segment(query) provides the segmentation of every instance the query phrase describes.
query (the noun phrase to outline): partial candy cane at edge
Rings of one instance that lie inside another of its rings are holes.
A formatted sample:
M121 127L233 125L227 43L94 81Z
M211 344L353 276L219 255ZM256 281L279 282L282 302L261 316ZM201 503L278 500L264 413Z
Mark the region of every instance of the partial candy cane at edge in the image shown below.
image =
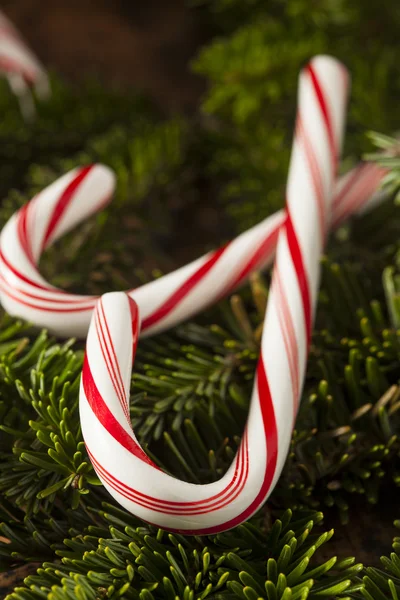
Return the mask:
M33 115L35 110L30 92L30 88L35 88L37 94L40 98L44 99L48 97L50 93L50 87L47 73L37 58L29 48L17 30L8 18L0 10L0 72L3 72L7 78L10 86L13 91L18 97L23 115L26 119L30 119Z

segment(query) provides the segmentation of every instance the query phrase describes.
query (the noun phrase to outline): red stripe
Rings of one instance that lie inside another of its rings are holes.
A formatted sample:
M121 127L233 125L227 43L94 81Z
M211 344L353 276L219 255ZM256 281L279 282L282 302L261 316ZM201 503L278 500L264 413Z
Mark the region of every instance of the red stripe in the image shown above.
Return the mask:
M350 202L343 202L334 215L334 222L335 226L342 221L347 218L348 215L354 212L358 208L371 196L370 192L370 188L374 186L376 175L373 171L369 171L366 176L364 173L363 179L354 184Z
M274 272L274 280L272 288L277 296L275 303L283 335L291 375L293 399L293 405L296 409L299 399L299 384L298 361L298 349L296 337L292 319L289 307L277 266Z
M187 534L196 533L202 535L219 533L229 528L234 528L250 517L260 508L269 492L274 476L276 468L278 453L278 436L277 427L271 394L265 371L262 354L258 362L257 373L257 387L259 396L264 428L266 445L267 461L263 480L261 488L256 497L253 501L242 513L226 522L219 525L191 532L190 531L182 532Z
M21 294L25 297L35 300L48 303L63 304L86 304L91 301L95 302L98 298L89 296L85 297L80 297L80 299L62 299L49 299L45 296L41 296L29 293L22 289L14 285L10 286L3 275L4 282L8 284L12 289L12 290ZM52 312L53 308L46 309Z
M28 205L24 205L21 209L18 214L17 219L17 233L19 241L24 252L29 261L29 250L26 246L25 222L25 218L26 210Z
M71 313L85 311L89 310L93 310L95 305L95 301L91 304L87 306L80 306L72 308L49 308L42 305L33 304L22 299L14 295L8 288L12 287L8 285L3 276L0 273L0 288L3 293L10 298L20 305L29 307L39 311L49 312L56 313Z
M242 482L243 464L247 467L249 462L248 457L248 442L247 435L244 435L236 460L235 470L232 478L228 485L218 493L205 500L188 502L166 501L154 497L137 491L116 479L114 478L118 483L120 485L133 493L137 494L143 501L147 500L156 504L164 508L171 507L181 507L183 512L188 507L200 507L216 500L215 505L229 498L231 498L241 480ZM91 453L87 446L87 450L91 458L94 462L98 462ZM243 453L244 457L244 461L241 457ZM113 477L110 473L109 477ZM110 430L109 433L113 435Z
M95 383L88 361L87 354L85 355L82 372L82 383L86 398L94 414L103 426L110 434L117 441L127 450L133 455L150 465L158 470L158 468L145 453L139 445L125 430L116 419L104 401Z
M11 272L22 281L36 288L55 294L59 294L62 298L47 298L46 295L39 296L31 293L14 285L14 283L9 284L6 277L3 272L2 277L4 282L8 284L13 290L18 292L29 298L39 300L42 302L46 302L58 304L74 304L91 302L91 301L95 302L98 297L94 296L73 296L64 291L57 288L45 287L26 277L12 266L0 249L0 259ZM48 310L52 310L50 307Z
M33 266L36 266L33 255L32 240L30 236L31 230L31 225L32 211L35 205L30 202L28 202L26 206L24 224L24 231L26 243L27 253L28 258L30 262Z
M125 404L125 398L126 394L121 376L114 346L110 333L107 322L102 301L100 297L97 307L98 322L103 336L104 345L109 361L110 367L114 376L119 392L119 397L123 404ZM104 330L101 322L100 316L102 316L105 327ZM125 406L124 408L125 412L127 410Z
M355 189L352 195L351 202L346 203L342 203L341 210L336 211L334 222L335 227L339 224L351 214L357 211L363 204L367 202L372 195L371 188L375 191L382 179L383 174L373 169L369 171L367 177L364 173L364 180L356 184Z
M125 416L130 424L130 420L128 411L125 402L125 398L123 395L122 397L116 381L114 373L109 362L109 358L106 352L107 346L104 340L103 333L99 320L97 307L96 307L94 317L95 327L98 339L100 349L108 372L114 388L115 392Z
M311 178L314 188L318 209L320 235L323 243L325 239L327 223L326 222L326 208L324 202L324 192L320 169L316 159L314 151L304 127L300 113L299 112L297 122L299 141L302 141L310 169Z
M338 151L336 144L327 102L322 88L314 70L312 64L307 64L306 70L311 77L312 83L314 88L327 130L331 153L333 175L336 171L336 163L337 159Z
M204 535L217 533L236 526L252 516L257 509L262 505L270 489L273 479L275 473L278 453L278 442L277 427L269 385L266 376L262 357L261 355L257 369L257 388L259 396L264 428L267 456L267 462L261 489L252 503L240 514L236 517L224 523L211 527L201 529L189 530L173 529L169 527L169 530L188 535L193 534ZM157 526L157 524L146 521L151 524Z
M25 80L28 85L32 85L38 77L38 73L34 71L27 69L23 64L9 58L5 56L0 56L0 69L6 72L17 73L21 75Z
M208 528L199 532L203 534L208 533L212 534L226 529L235 527L247 519L261 506L269 491L272 483L276 468L278 453L278 436L277 427L271 393L265 371L262 354L261 353L257 368L257 387L264 428L266 447L266 465L263 482L260 490L253 502L239 515L229 521L215 527Z
M212 500L221 499L217 502L221 502L227 494L232 502L232 495L235 491L238 485L242 480L242 467L239 461L237 460L234 474L231 480L227 486L217 494L206 500L199 502L194 502L190 503L184 502L175 502L175 503L159 501L149 496L140 493L135 490L132 491L142 496L142 497L151 501L161 502L167 506L175 505L176 506L200 506L205 503L210 503ZM136 303L128 297L131 311L134 341L133 356L135 355L137 341L138 337L137 332L137 326L135 328L135 321L137 325L138 318L138 311ZM107 419L102 421L101 416L103 408L101 408L99 419L116 441L120 442L119 436L121 432L112 430L108 427ZM96 402L100 402L100 406L105 405L96 387L93 397ZM247 437L244 437L246 441L241 444L245 446L244 452L246 456L246 464L248 461L247 454L248 456ZM83 373L82 379L89 404L93 407L86 392L85 385L86 379ZM93 380L86 357L84 367L89 370L90 376ZM124 429L121 435L127 435ZM120 482L119 482L120 485L126 485ZM105 407L109 412L109 408ZM129 436L129 441L132 439ZM238 455L240 458L240 451Z
M90 165L80 169L78 175L68 185L62 193L54 208L53 212L42 242L42 250L45 248L56 227L68 206L72 200L74 195L81 184L93 168L95 165Z
M236 481L235 486L230 495L212 504L205 506L212 499L195 502L180 503L163 501L146 495L123 483L115 477L98 462L87 447L87 450L94 467L100 478L104 480L113 489L124 497L140 506L163 514L174 515L194 515L207 514L220 509L231 503L241 492L247 479L249 467L248 460L243 457L248 446L246 437L243 441L239 450L237 464L241 466L239 477ZM173 508L168 509L167 505L173 505ZM150 502L146 501L147 498L151 498Z
M93 296L79 297L73 297L63 290L55 288L49 284L40 284L28 277L23 273L15 268L6 257L0 248L0 258L11 272L19 279L35 288L57 294L61 296L65 295L69 297L68 299L48 298L41 296L36 296L18 288L12 283L11 287L30 298L55 303L84 303L92 300L96 301L98 297ZM17 232L22 248L33 269L38 273L32 252L32 248L27 242L27 234L24 215L33 202L35 207L40 200L40 196L36 196L19 211L16 224ZM108 194L95 208L96 212L102 210L109 202L112 194ZM7 278L3 275L4 281Z
M247 278L249 274L256 270L267 257L271 257L276 247L280 229L280 227L275 227L256 249L252 256L248 259L243 267L229 286L229 288L221 293L221 297L222 297L234 290L237 286Z
M303 309L306 328L307 343L307 347L309 346L311 337L311 306L309 290L309 284L298 241L291 218L290 212L288 211L285 225L286 229L287 239L289 248L296 274L302 299Z
M44 290L49 290L49 286L47 286L37 283L31 279L26 276L15 268L8 260L5 256L1 249L0 251L0 257L8 269L17 277L26 283L31 285L36 288Z
M215 251L205 264L201 267L180 286L157 310L143 321L142 326L142 330L145 330L164 318L174 309L207 274L218 261L230 245L230 243Z
M28 235L28 223L27 225L29 208L32 206L29 202L18 212L17 232L19 239L21 245L24 251L27 258L33 267L36 271L36 266L34 261L32 252L31 241Z
M242 479L243 473L247 472L248 468L247 451L248 445L246 437L240 447L236 460L235 475L228 486L218 494L204 500L187 502L167 501L153 497L138 491L125 484L116 478L103 467L96 459L87 446L86 447L90 458L93 463L101 472L106 474L107 479L115 484L114 489L118 489L119 493L123 490L125 497L136 502L140 500L142 506L168 514L196 514L198 510L219 497L220 499L211 506L220 507L222 501L227 500L226 504L230 503L229 499L233 492L224 498L221 498L228 491L234 482L236 488ZM243 471L243 466L246 466L246 471ZM209 512L208 508L203 512ZM245 461L242 457L246 456Z
M355 184L364 174L365 169L366 165L362 164L351 171L348 175L346 182L343 186L339 193L333 198L333 208L334 212L339 209L340 206L343 201L348 193Z
M128 303L130 311L131 316L132 336L133 343L132 346L132 362L136 354L137 347L139 336L139 311L137 303L127 294Z

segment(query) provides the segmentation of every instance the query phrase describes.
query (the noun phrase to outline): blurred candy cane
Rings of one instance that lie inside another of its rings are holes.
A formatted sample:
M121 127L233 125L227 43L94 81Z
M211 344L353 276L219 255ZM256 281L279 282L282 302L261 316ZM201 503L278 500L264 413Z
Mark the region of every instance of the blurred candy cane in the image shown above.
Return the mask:
M71 170L41 192L10 219L0 234L0 302L10 314L23 318L47 329L54 334L65 337L74 336L84 338L87 332L97 297L70 294L56 288L48 283L39 272L37 266L43 251L59 238L83 220L106 205L114 192L115 178L113 172L102 164ZM267 218L223 247L207 254L171 273L127 293L139 304L142 322L141 335L149 335L171 327L196 314L245 283L252 272L266 267L273 261L279 230L286 216L283 210ZM339 226L350 214L363 212L382 201L385 195L377 189L386 171L373 164L360 164L340 179L336 185L333 206L332 226Z
M48 77L43 67L27 46L16 29L5 15L0 12L0 70L5 74L14 93L17 95L24 118L28 119L32 117L34 113L34 105L30 92L30 88L34 87L39 97L44 98L48 97L50 91Z
M286 458L303 383L319 284L320 260L331 219L332 200L338 155L341 147L348 82L347 73L342 65L330 57L320 56L313 59L300 75L297 120L287 187L286 214L279 230L276 255L261 344L261 349L247 421L238 453L226 474L218 481L205 485L195 485L174 478L160 470L144 453L131 428L129 416L129 399L131 371L140 329L139 315L142 309L126 293L116 292L104 295L97 303L90 325L80 389L80 411L82 431L90 458L99 477L112 496L125 508L143 519L160 527L193 534L211 534L234 527L250 517L264 502L277 482ZM227 283L225 269L236 270L236 276L240 275L245 255L248 264L249 257L245 248L232 242L229 261L221 270L215 269L223 255L213 264L217 277L210 269L203 277L202 295L212 294L217 281L223 277ZM150 327L159 321L148 316L143 318L143 327ZM168 311L163 311L160 319L168 319Z

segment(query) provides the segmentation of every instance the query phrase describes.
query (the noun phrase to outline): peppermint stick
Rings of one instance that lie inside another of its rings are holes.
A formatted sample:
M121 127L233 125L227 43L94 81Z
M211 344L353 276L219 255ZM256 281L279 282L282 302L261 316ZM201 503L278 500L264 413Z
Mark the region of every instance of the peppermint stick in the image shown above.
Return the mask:
M90 323L80 389L80 412L82 432L91 461L99 477L112 496L129 511L148 522L163 528L191 534L210 534L220 532L238 525L253 515L263 504L278 480L286 458L304 379L320 274L320 259L331 218L332 199L338 158L342 141L348 82L348 76L343 66L330 57L320 56L313 59L300 75L297 120L288 180L286 209L281 223L258 363L248 418L237 455L227 472L219 481L203 485L192 484L177 479L161 471L142 450L131 427L129 416L129 400L131 371L140 330L140 313L144 312L143 327L157 325L160 309L151 308L152 321L138 298L137 304L128 294L121 292L107 293L98 301ZM242 271L249 265L248 246L234 243L230 247L230 262L224 263L224 249L213 264L214 275L209 268L202 275L194 296L215 294L216 282L222 279L225 286L233 280L225 275L226 269L235 270L233 282L240 281ZM169 312L165 310L159 320L169 319ZM186 312L189 294L182 303ZM251 235L256 238L260 231L255 228Z

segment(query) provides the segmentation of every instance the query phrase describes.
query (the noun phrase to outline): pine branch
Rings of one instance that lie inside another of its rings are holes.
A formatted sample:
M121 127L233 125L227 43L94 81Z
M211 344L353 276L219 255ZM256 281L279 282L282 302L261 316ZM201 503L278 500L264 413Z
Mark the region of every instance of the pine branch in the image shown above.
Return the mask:
M395 537L393 543L393 551L389 557L381 557L382 566L384 570L370 567L365 568L365 575L363 579L365 587L361 590L363 595L366 600L397 600L400 593L400 537ZM400 522L396 520L395 525L400 528Z
M135 599L168 598L177 597L194 598L317 598L325 595L339 597L353 593L361 587L357 575L363 567L352 559L338 560L334 557L323 563L318 562L318 549L332 537L333 531L320 534L311 531L321 520L322 514L309 512L293 517L291 511L286 511L266 533L262 517L240 526L233 531L206 538L187 538L145 526L137 527L134 523L126 525L132 519L121 510L106 507L111 513L102 513L104 519L110 523L108 537L102 538L103 528L89 527L88 535L66 540L64 549L56 552L61 558L61 564L45 563L38 573L25 579L27 588L19 588L6 598L10 600L40 599L51 590L53 598L77 598L91 600L99 597Z
M79 87L74 87L63 82L59 76L51 75L52 99L36 104L37 117L28 127L23 120L17 102L3 79L0 83L0 108L3 118L0 127L0 196L7 195L12 188L24 189L32 165L39 164L53 168L61 159L81 151L92 137L97 136L112 127L123 126L130 130L139 119L153 119L157 117L157 111L138 93L120 92L106 88L98 82L94 81L83 82Z

